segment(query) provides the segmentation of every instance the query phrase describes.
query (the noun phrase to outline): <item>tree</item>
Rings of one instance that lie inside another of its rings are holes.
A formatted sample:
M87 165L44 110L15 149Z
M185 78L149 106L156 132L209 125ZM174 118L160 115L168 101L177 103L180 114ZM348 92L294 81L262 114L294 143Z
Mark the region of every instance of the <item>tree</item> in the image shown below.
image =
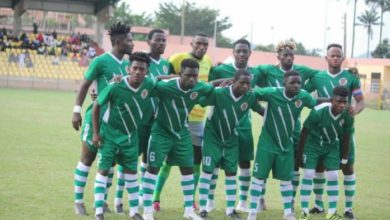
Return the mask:
M269 52L274 52L274 50L275 46L272 44L268 44L270 45L255 45L257 46L253 49L255 50Z
M228 17L224 17L218 20L219 10L211 9L207 7L198 7L196 3L192 3L186 2L184 11L185 15L184 27L184 35L193 35L200 32L208 35L209 36L214 36L214 32L215 22L217 20L217 25L216 29L217 37L217 44L219 47L221 43L226 43L226 38L222 38L221 32L230 28L232 25ZM171 2L169 3L160 3L159 8L155 13L155 26L165 29L169 29L170 33L178 36L181 32L181 6L178 6Z
M379 25L380 24L378 21L380 18L377 13L374 9L372 9L369 11L367 10L362 14L358 17L358 19L360 22L359 24L355 24L361 26L362 26L367 29L367 59L369 56L370 43L370 39L372 39L373 35L373 26Z
M389 41L388 39L384 39L382 43L378 45L374 51L372 53L372 57L377 58L390 58L390 46Z
M382 31L384 23L383 22L383 14L388 11L390 11L390 0L365 0L366 4L372 5L375 8L379 7L381 12L380 17L380 31L379 44L381 44L382 40Z
M354 51L355 37L355 31L356 25L355 27L356 21L356 14L357 0L354 0L354 4L353 19L352 35L351 56L352 59L354 55Z
M144 13L140 14L134 14L131 12L130 5L123 1L120 5L116 5L114 9L113 15L110 19L108 23L107 22L106 27L108 27L115 23L120 22L128 24L131 26L151 26L154 22L152 18L148 15Z

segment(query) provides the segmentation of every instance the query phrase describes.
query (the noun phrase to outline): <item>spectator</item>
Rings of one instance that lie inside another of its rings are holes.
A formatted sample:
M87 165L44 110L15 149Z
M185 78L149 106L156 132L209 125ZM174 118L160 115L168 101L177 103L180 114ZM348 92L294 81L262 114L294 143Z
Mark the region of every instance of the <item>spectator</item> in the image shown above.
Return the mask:
M94 47L90 46L89 46L87 54L88 58L89 59L93 59L96 55L96 51Z
M44 45L42 44L41 43L37 49L37 53L42 55L46 55L47 54L46 47L42 46Z
M60 64L60 60L58 56L57 55L54 55L53 59L52 57L52 65L59 65Z
M18 57L19 61L18 59L19 67L20 68L24 68L25 66L25 55L23 52L19 54Z
M33 24L33 33L36 35L38 32L38 25L35 21Z
M33 68L33 64L32 60L30 56L29 56L25 58L25 63L27 68Z
M18 59L14 52L12 51L9 56L8 58L8 62L11 63L17 63L18 61Z
M54 30L52 33L53 39L57 39L57 32Z

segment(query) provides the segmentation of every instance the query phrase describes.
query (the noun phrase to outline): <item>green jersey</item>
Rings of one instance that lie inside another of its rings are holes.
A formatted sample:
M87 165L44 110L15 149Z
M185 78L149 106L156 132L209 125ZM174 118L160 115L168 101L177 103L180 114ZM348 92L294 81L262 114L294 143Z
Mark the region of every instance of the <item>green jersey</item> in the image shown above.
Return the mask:
M181 88L179 84L179 78L173 78L169 80L164 80L157 82L156 86L152 95L156 95L159 99L159 103L156 118L151 131L163 131L168 134L180 140L183 132L188 132L188 118L189 114L193 108L198 103L201 96L207 96L213 91L214 87L210 84L199 81L195 87L191 89L186 91Z
M256 85L261 86L261 84L265 84L266 86L273 87L283 87L284 77L284 75L286 71L281 68L280 66L276 65L260 65L256 67L257 71L256 72L257 75L254 76L254 80L253 80ZM293 65L291 69L300 73L302 82L303 83L307 80L312 78L320 71L312 69L308 67L300 65Z
M114 76L118 75L127 76L126 68L129 64L129 61L125 60L126 59L118 60L111 52L107 52L93 59L87 70L84 74L85 79L96 82L97 95L103 90L110 82Z
M318 149L329 148L330 147L339 148L340 142L339 138L341 138L343 134L348 135L352 134L353 130L354 118L350 116L347 110L338 115L334 115L331 111L331 103L324 103L315 107L310 113L308 117L305 121L303 126L309 130L309 134L305 146L307 146Z
M253 109L254 111L258 111L261 107L257 101L256 96L251 90L246 94L239 97L235 97L232 90L232 86L228 86L230 87L217 88L213 91L211 95L206 98L202 105L209 105L211 106L209 114L206 123L206 127L209 127L212 132L214 132L214 136L219 138L222 143L228 142L233 136L237 135L236 129L239 124L240 120L248 114L249 109Z
M316 90L319 97L331 98L333 94L333 89L337 86L344 86L348 88L350 92L349 99L350 104L352 96L362 95L361 85L358 76L352 73L347 70L342 70L336 74L332 74L327 71L323 71L319 73L305 84L304 89L310 92Z
M151 62L149 68L148 76L154 80L156 80L157 77L161 75L168 75L169 73L169 64L168 60L161 58L159 59L161 60L156 60L151 57L150 56ZM157 109L158 103L158 98L154 97L148 97L146 101L142 104L141 108L142 108L144 113L141 124L146 125L150 125L153 121L153 116L155 113Z
M270 87L266 88L256 88L255 93L258 99L266 101L268 103L264 117L264 122L258 144L264 150L277 153L282 152L293 150L293 132L300 114L304 106L312 108L316 105L316 101L309 93L304 90L300 90L298 94L294 97L290 98L286 96L284 87Z
M209 81L226 78L230 78L234 77L235 74L238 69L233 62L229 64L222 64L215 67L214 67L209 75ZM240 120L240 124L238 128L240 130L247 130L251 129L251 120L250 113L248 110L248 113ZM251 67L247 67L246 70L254 76L256 73L257 69ZM255 86L254 81L251 81L251 86L253 87Z
M104 140L106 140L119 146L128 146L131 142L131 136L135 134L139 124L143 116L143 112L140 106L151 93L155 85L154 81L148 77L146 77L141 85L135 89L127 81L128 77L124 77L119 83L112 83L99 94L97 101L100 106L107 105L107 109L103 116L100 132Z

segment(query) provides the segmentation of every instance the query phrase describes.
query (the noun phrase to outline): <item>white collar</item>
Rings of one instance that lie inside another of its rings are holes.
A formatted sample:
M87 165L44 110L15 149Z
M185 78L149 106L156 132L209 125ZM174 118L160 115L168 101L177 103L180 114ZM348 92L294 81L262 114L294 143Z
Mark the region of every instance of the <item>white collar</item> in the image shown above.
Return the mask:
M129 84L127 79L131 77L130 76L126 76L121 79L124 80L126 85L129 87L128 88L134 92L138 92L138 91L140 88L142 84L141 82L141 84L138 88L134 88Z
M159 60L157 60L153 58L149 55L150 58L152 62L157 63L155 64L159 65L161 61L161 56Z
M232 89L232 85L230 86L229 87L230 94L234 101L236 102L240 100L243 96L244 95L238 96L240 97L235 97L235 96Z
M296 96L295 96L291 98L288 97L285 92L286 91L284 87L283 89L282 93L283 91L283 95L288 101L292 101Z
M232 62L232 65L235 70L239 70L239 69L235 64L235 62ZM248 69L248 65L243 69L247 70Z
M341 113L335 116L335 114L334 116L331 110L332 106L333 105L329 105L329 109L328 107L329 111L329 113L331 117L335 120L336 120L340 117Z
M328 69L327 71L327 74L333 78L335 78L340 75L343 71L343 69L341 69L340 72L339 72L335 74L330 73Z
M122 64L123 60L124 59L120 60L116 57L110 52L107 52L114 60L120 64Z
M179 76L176 80L177 82L177 86L179 90L185 93L187 93L191 91L191 89L187 90L183 90L180 86L179 78L180 80Z

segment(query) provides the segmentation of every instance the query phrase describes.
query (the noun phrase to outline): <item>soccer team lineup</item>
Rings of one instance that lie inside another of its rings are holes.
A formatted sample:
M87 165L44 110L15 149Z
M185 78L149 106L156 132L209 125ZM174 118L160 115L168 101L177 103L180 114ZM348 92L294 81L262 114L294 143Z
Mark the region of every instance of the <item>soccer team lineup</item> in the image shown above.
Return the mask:
M267 201L275 199L267 195L267 179L272 178L278 180L281 200L280 213L275 219L296 220L307 220L316 215L332 220L356 219L353 209L356 181L354 168L355 156L355 119L364 109L364 98L357 69L342 69L344 57L342 45L336 44L328 45L325 58L328 69L318 70L294 63L295 42L282 41L275 48L279 64L248 66L252 45L245 39L235 40L232 53L234 58L231 63L214 65L207 53L209 42L208 36L200 33L193 36L190 51L178 51L167 59L162 58L166 47L167 35L162 29L152 29L148 35L149 52L132 51L134 47L130 25L115 23L108 30L113 49L93 59L84 75L84 79L76 94L71 126L80 133L81 155L74 172L74 210L76 215L84 216L90 214L97 220L109 219L108 212L124 215L128 207L130 219L142 220L165 219L163 214L156 217L157 212L164 213L164 200L159 197L169 185L165 185L172 167L176 166L180 169L181 188L176 189L175 197L182 200L183 205L177 208L183 212L183 219L215 219L210 216L217 206L223 207L227 219L262 219L262 213L267 211ZM83 197L89 175L95 176L93 184L94 204L86 204ZM256 114L263 118L258 144L254 142L251 123L261 123L251 118ZM224 188L225 202L216 204L214 199L216 187ZM94 162L97 167L97 173L89 173ZM219 177L224 179L225 186L216 184ZM88 213L86 207L94 205L94 213ZM301 117L301 111L308 109L308 117ZM108 198L108 191L115 191L115 198ZM93 100L91 106L83 105L89 99ZM117 183L113 185L113 175L117 174ZM345 197L342 203L338 201L340 196ZM314 205L309 201L315 196ZM114 201L110 207L108 201Z

